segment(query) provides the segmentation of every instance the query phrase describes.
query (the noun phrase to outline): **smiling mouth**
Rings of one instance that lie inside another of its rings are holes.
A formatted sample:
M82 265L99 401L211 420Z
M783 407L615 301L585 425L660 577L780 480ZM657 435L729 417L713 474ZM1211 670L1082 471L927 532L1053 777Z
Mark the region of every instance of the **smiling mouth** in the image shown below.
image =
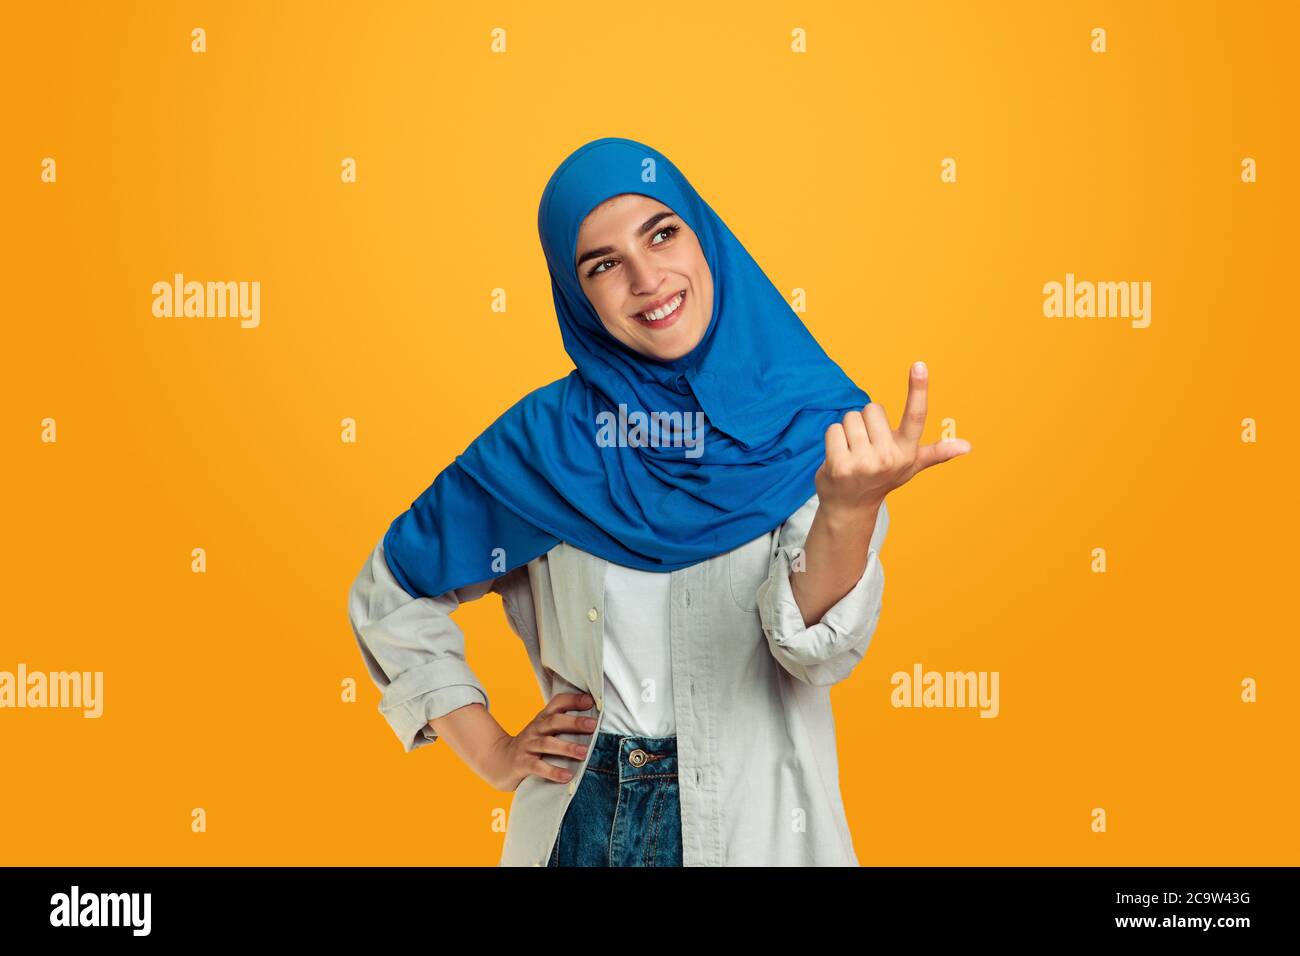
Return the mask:
M638 313L636 317L639 323L649 328L656 329L663 329L673 324L680 315L685 302L687 292L684 290L662 307L650 313ZM658 316L658 318L652 318L647 316Z

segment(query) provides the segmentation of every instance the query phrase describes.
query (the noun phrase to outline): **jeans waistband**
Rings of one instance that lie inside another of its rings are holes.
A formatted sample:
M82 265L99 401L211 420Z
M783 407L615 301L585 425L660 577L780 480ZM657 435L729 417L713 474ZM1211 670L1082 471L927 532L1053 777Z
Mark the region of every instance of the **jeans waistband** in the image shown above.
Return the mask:
M675 736L657 737L620 734L600 731L591 744L591 754L587 764L587 769L617 776L620 782L641 777L676 776L678 769L677 740Z

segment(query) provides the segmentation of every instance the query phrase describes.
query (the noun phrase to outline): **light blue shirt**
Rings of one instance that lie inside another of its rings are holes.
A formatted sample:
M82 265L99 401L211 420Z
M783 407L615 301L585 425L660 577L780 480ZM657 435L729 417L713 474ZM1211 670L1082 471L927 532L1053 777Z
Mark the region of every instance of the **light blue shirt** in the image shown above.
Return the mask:
M884 577L879 553L890 520L882 502L864 570L858 583L814 625L806 628L790 584L791 564L801 552L819 502L815 494L781 526L727 553L670 573L669 635L682 819L683 861L685 866L858 865L841 797L830 686L847 678L866 652L881 613ZM462 603L497 591L512 631L523 641L545 703L560 692L590 692L596 706L576 713L604 718L605 579L607 561L565 543L498 578L426 598L413 598L398 585L384 559L381 539L357 577L349 594L350 620L369 673L382 694L379 709L407 752L438 740L427 722L474 701L490 707L487 691L466 663L464 633L449 615ZM515 790L499 865L545 866L587 760L548 754L540 758L573 771L573 780L562 784L529 774ZM561 733L560 739L589 744L593 735Z

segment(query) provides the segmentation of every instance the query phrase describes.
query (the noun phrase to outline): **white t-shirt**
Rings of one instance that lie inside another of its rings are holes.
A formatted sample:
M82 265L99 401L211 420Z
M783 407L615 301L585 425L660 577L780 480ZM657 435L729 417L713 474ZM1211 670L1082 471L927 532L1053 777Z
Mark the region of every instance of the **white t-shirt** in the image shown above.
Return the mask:
M670 573L632 569L609 562L606 569L604 606L605 610L604 673L606 684L602 730L611 733L640 736L662 737L675 735L675 725L670 648Z

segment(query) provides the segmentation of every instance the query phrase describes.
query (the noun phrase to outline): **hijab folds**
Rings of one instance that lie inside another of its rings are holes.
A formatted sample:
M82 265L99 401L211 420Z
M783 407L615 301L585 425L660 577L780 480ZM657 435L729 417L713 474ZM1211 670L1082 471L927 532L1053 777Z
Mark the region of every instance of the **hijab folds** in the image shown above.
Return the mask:
M560 163L543 191L537 221L565 349L576 366L569 374L526 395L492 422L390 526L383 540L385 556L396 580L414 597L429 596L499 576L564 542L623 566L662 573L725 553L777 527L813 495L827 427L871 401L828 356L730 229L669 160L649 145L609 136L585 144ZM624 193L644 194L665 204L695 232L712 275L714 308L704 336L691 352L671 362L641 355L610 335L580 285L575 259L577 234L584 217L603 201ZM702 420L703 434L685 432Z

